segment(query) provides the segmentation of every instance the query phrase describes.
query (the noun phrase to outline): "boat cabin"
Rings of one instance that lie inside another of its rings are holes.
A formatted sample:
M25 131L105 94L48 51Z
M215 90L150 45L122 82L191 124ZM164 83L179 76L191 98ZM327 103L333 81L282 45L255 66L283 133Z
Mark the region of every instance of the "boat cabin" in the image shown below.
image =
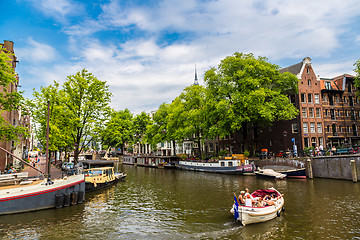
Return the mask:
M103 183L107 183L111 182L115 180L114 169L113 167L103 167L99 168L84 169L83 173L85 176L85 182L96 183L98 184Z

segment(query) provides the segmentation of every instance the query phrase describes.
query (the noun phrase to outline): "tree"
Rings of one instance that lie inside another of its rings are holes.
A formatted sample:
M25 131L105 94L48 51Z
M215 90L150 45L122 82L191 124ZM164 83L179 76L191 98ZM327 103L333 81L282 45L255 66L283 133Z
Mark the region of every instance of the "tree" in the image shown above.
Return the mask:
M69 133L72 130L68 120L70 117L66 110L66 106L64 97L63 90L60 90L60 85L55 80L53 84L46 87L41 87L39 92L35 91L33 92L34 99L28 100L28 104L33 120L36 124L34 124L35 133L37 138L43 146L46 146L47 139L46 135L47 119L47 103L49 102L49 146L49 151L63 151L67 152L72 150L74 144L73 139Z
M356 74L355 81L355 85L359 90L360 88L360 59L358 60L354 63L355 68L354 71ZM356 92L359 97L360 93L360 92L358 91Z
M90 73L85 69L83 69L75 74L67 77L67 81L63 85L63 89L65 104L65 110L67 111L68 119L68 123L71 128L68 134L72 137L74 144L74 160L77 164L79 154L83 149L96 139L98 138L98 134L102 128L110 110L109 108L110 98L112 94L109 91L105 81L98 80L94 75Z
M206 106L209 117L207 121L208 126L213 126L208 132L224 136L242 130L244 141L246 143L246 131L249 124L265 125L278 120L288 120L293 118L298 114L298 110L291 104L287 95L297 93L298 79L293 75L289 73L280 73L279 66L270 63L266 58L262 57L255 58L252 54L245 54L237 52L223 59L217 68L212 68L206 72L204 78L209 94L207 97L208 101Z
M116 111L112 111L110 117L110 121L106 122L104 130L100 132L102 143L110 147L114 147L116 148L120 147L122 152L124 151L124 144L132 140L134 135L133 124L133 116L129 110L125 108L125 110Z
M12 66L12 60L7 56L11 53L5 53L4 51L0 51L0 141L10 141L14 140L16 142L25 137L29 135L28 127L14 125L13 123L6 120L3 115L4 112L18 111L22 114L27 114L24 103L24 99L21 92L14 91L10 90L11 84L17 84L17 77L14 69Z
M146 141L146 134L147 126L152 125L152 121L149 115L144 112L139 113L141 114L136 115L136 116L133 120L133 125L134 133L135 143L139 142L140 144L144 144Z
M171 110L169 116L169 126L173 126L174 130L174 138L178 140L183 140L187 139L196 142L198 146L199 150L199 156L201 157L202 153L201 148L201 140L207 136L205 124L205 117L207 113L204 111L205 103L205 87L197 85L193 85L184 89L180 95L171 105Z

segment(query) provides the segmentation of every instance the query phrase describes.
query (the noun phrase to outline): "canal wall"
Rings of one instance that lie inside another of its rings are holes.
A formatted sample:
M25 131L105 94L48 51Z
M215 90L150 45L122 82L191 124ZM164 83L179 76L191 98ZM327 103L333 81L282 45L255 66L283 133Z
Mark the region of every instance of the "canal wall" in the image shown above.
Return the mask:
M306 173L308 178L327 178L332 179L351 180L354 182L358 182L360 177L360 154L354 155L346 155L326 156L314 157L310 158L292 159L276 159L256 160L252 160L257 166L261 168L268 165L277 165L288 166L298 168L306 167Z
M311 162L312 173L313 177L324 178L340 179L349 180L353 180L355 183L358 180L354 181L354 174L358 178L360 171L360 155L336 155L338 156L316 157L310 158ZM307 166L307 170L310 168Z

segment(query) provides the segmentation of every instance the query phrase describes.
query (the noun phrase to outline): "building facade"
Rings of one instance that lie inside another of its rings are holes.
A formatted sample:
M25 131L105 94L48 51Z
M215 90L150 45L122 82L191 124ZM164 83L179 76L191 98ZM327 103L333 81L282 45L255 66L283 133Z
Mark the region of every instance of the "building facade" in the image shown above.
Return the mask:
M0 146L10 152L16 156L20 158L24 157L24 154L28 149L30 145L30 140L26 138L19 141L0 141ZM22 126L30 128L30 117L27 115L22 115L21 111L13 110L11 111L4 111L0 114L6 122L15 126ZM0 43L0 51L7 53L11 61L12 66L15 70L18 60L14 52L14 43L11 41L4 41L4 43ZM20 163L11 156L3 151L0 151L0 170L3 172L8 164L13 164L16 168ZM19 83L18 75L16 77L16 81L12 83L5 89L0 85L0 93L6 91L9 93L18 91Z

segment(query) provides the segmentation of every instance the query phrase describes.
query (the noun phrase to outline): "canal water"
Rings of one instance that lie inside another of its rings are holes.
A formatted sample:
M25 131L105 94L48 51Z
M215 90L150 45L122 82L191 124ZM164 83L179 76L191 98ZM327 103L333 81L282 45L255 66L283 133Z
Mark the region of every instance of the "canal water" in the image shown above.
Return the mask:
M360 184L342 180L317 179L311 180L289 180L280 181L259 179L254 176L237 176L175 170L147 168L130 166L120 166L127 174L126 181L103 191L87 194L85 203L68 208L46 210L28 213L4 216L0 216L0 239L7 239L262 239L360 239ZM285 200L285 210L280 217L268 222L243 226L239 223L234 222L233 217L229 212L233 202L233 192L238 193L248 187L250 191L262 188L274 187L284 194Z

